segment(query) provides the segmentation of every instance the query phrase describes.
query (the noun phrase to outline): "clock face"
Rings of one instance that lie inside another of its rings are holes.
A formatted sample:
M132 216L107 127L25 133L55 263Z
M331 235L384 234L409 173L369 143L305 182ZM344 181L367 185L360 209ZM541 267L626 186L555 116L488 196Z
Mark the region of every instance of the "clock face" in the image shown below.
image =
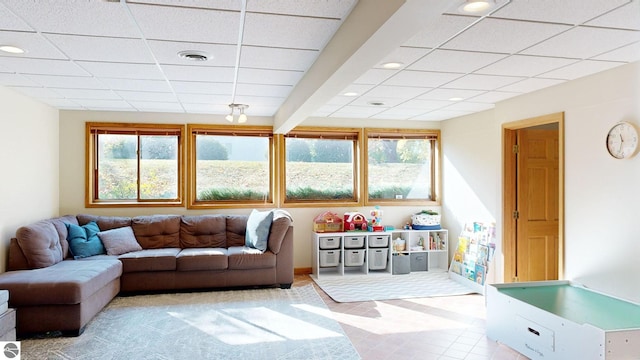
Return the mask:
M638 132L632 124L625 122L620 122L612 127L608 133L606 143L607 149L611 156L617 159L621 159L628 158L634 155L638 146Z

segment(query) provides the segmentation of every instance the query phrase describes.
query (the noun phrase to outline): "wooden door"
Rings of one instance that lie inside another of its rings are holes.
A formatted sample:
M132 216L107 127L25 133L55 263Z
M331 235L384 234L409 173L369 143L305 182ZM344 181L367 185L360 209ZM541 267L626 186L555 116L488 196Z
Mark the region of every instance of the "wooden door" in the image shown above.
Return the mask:
M516 274L518 281L558 280L559 219L559 135L557 130L517 129L517 165L516 206L517 210L516 231Z

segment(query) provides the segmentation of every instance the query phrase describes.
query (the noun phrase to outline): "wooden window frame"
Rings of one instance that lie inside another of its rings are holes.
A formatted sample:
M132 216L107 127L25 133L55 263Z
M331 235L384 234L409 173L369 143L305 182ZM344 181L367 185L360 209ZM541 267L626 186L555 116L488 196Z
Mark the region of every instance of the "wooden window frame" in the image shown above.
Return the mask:
M249 126L227 125L187 124L188 143L187 158L187 174L188 178L187 187L187 194L188 198L187 207L189 209L261 208L271 208L275 206L277 197L277 187L275 186L277 177L277 138L273 133L273 128L270 126ZM268 147L269 155L269 195L267 201L245 200L200 201L197 201L197 189L196 184L197 180L196 167L196 143L195 136L205 134L224 136L246 136L269 137L269 143Z
M121 123L87 122L85 126L85 208L131 207L184 207L184 136L185 127L181 124L158 124L136 123ZM140 199L140 191L139 154L137 159L138 165L137 194L138 200L102 200L97 198L98 184L98 172L97 153L95 136L100 133L107 134L128 134L141 136L148 135L159 135L174 134L178 136L177 171L177 197L173 199Z
M279 169L279 181L280 189L279 206L284 207L319 207L358 206L362 206L362 191L361 193L363 178L361 153L363 134L363 129L359 128L339 128L317 127L297 127L285 135L280 135L278 153L280 154ZM354 140L353 151L353 171L354 177L353 182L354 195L352 201L338 200L287 200L286 195L286 138L293 138L298 137L324 139L340 139L351 138Z
M441 147L441 131L436 129L399 129L377 128L364 128L363 155L363 202L365 206L381 205L392 206L428 205L435 206L441 205L441 174L441 163L440 159ZM370 138L403 139L412 139L431 138L435 140L431 145L431 200L423 199L369 199L369 182L368 171L369 167L368 154L368 142Z

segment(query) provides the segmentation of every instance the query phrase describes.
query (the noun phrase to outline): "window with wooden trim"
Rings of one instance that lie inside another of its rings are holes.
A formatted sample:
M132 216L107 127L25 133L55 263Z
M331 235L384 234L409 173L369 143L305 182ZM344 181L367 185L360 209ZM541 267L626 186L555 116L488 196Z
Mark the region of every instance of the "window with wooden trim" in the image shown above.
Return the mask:
M308 204L318 205L323 204L338 204L353 205L359 203L360 199L359 188L359 166L360 162L358 158L361 134L361 129L297 128L284 136L284 177L283 192L285 205L297 204L301 205Z
M273 206L274 172L274 165L275 145L271 127L218 126L200 125L188 125L189 141L189 208L247 207Z
M99 123L86 123L87 160L86 201L87 207L130 206L184 206L182 181L183 177L183 139L184 125L150 124Z
M366 129L366 182L366 204L403 203L412 203L437 202L438 151L440 132L436 130Z

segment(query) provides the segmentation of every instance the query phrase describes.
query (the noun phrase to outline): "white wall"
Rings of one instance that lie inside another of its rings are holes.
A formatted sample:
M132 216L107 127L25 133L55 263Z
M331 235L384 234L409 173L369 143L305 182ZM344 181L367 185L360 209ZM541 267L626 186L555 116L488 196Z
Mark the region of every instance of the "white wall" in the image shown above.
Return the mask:
M59 204L58 111L4 87L0 87L0 108L2 108L2 131L0 131L0 166L3 170L0 180L0 269L5 270L9 242L19 227L41 219L57 216Z
M60 111L60 172L60 214L72 214L85 213L109 215L132 216L148 214L196 214L211 213L234 214L249 214L252 209L190 210L172 207L162 208L126 208L108 209L84 208L85 172L85 121L113 122L198 123L212 123L229 124L220 116L215 116L154 113L132 113L81 111ZM373 207L352 208L286 208L291 214L294 220L294 268L311 268L311 246L312 220L320 213L329 210L341 216L348 211L362 211L366 216ZM410 207L382 207L384 214L382 219L384 224L399 227L409 220L412 214L427 208L439 210L439 207L412 206ZM367 120L319 119L313 118L306 121L305 126L323 126L364 127L372 125ZM413 122L406 127L437 129L441 123ZM270 119L250 118L251 125L263 125L270 124ZM376 127L398 127L395 122L384 124L376 123Z
M565 111L565 278L611 294L640 302L640 283L637 279L640 269L640 250L637 224L640 220L640 154L629 160L616 160L607 155L605 140L608 129L618 121L630 121L640 130L640 63L636 62L601 73L507 100L499 104L491 111L444 122L442 126L445 159L444 182L444 213L448 228L453 228L457 225L450 222L474 212L480 217L502 218L502 197L501 148L500 125L505 123L557 112ZM496 277L502 279L501 256L498 256ZM463 199L453 197L459 192L467 194ZM463 184L458 181L461 171L466 180Z

